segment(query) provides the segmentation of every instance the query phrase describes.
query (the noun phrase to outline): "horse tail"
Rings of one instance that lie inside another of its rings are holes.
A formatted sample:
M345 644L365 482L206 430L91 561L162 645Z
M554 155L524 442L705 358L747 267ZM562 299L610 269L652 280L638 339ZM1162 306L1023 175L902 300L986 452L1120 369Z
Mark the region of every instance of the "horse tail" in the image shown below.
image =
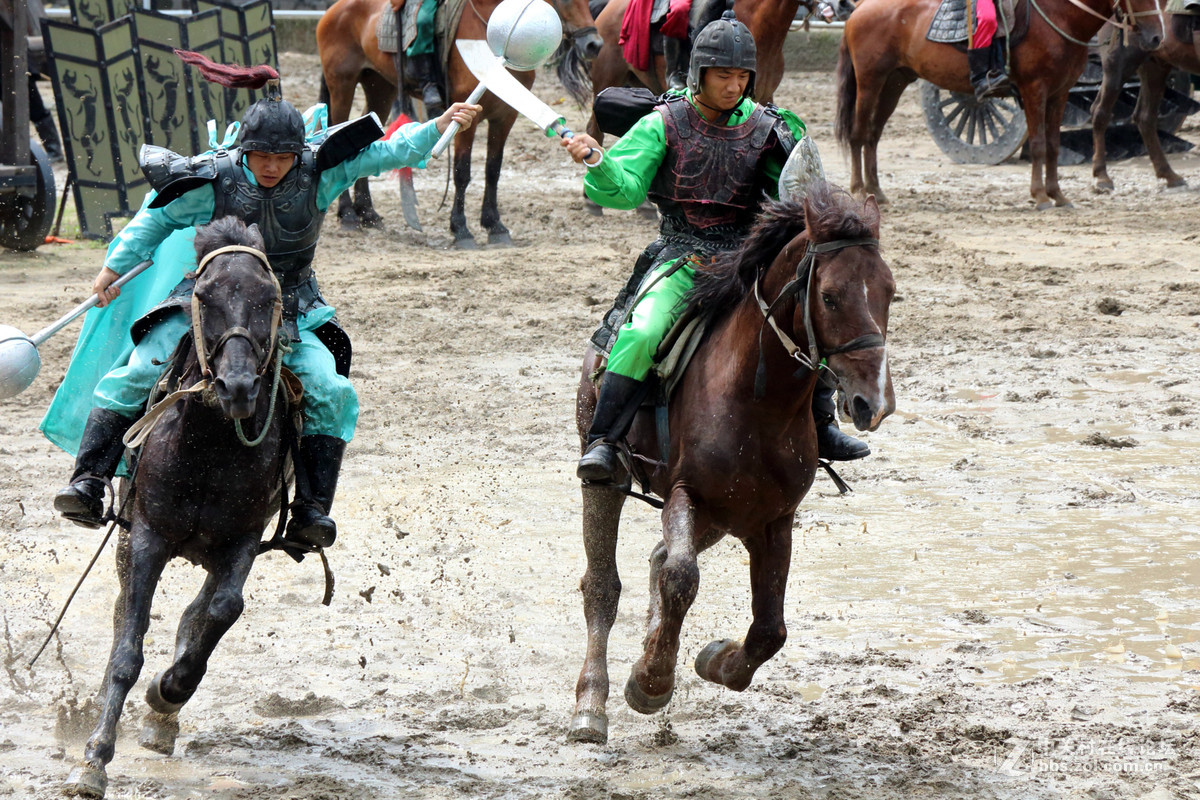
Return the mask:
M590 66L572 37L567 37L563 41L549 63L555 67L557 76L561 84L572 98L584 109L590 109L593 99L590 71Z
M327 105L330 103L330 93L323 72L322 73L320 79L318 99L318 103L323 103Z
M837 142L844 146L850 142L857 103L857 81L855 68L844 34L839 45L839 53L836 71L837 93L837 103L835 119L835 137Z

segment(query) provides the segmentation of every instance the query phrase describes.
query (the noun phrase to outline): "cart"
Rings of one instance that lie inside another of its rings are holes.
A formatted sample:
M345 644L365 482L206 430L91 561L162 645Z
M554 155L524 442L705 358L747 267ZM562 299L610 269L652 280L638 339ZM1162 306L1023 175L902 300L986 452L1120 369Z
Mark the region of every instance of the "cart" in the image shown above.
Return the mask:
M0 0L0 83L5 89L0 117L0 247L23 251L32 250L44 243L53 221L56 189L49 159L40 144L28 138L29 116L27 87L28 77L28 10L25 0Z

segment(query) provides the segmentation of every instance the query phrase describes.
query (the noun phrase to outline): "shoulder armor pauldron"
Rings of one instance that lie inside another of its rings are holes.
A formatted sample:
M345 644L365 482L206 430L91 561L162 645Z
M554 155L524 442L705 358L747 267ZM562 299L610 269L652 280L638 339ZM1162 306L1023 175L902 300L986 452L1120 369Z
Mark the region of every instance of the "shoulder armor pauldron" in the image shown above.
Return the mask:
M216 180L218 172L217 159L222 156L228 157L224 151L211 152L189 158L162 147L144 144L139 153L139 161L144 175L157 194L150 204L150 208L160 208L193 189Z

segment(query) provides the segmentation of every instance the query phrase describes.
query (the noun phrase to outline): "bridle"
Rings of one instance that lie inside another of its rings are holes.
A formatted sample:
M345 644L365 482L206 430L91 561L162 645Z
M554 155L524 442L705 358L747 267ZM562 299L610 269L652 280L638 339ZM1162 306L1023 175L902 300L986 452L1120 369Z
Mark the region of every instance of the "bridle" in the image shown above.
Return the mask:
M265 349L255 340L248 329L242 326L233 326L224 331L212 348L211 353L207 353L203 332L203 304L197 292L193 291L191 303L192 313L192 332L202 376L207 380L213 379L210 361L216 358L222 347L234 338L241 338L248 342L254 353L257 365L256 374L261 377L265 372L276 349L278 329L282 319L282 291L277 277L272 269L265 253L255 248L241 245L231 245L215 249L205 255L198 265L193 275L198 279L205 267L216 257L225 254L242 252L254 256L270 278L276 291L270 326L269 344Z
M209 353L206 348L203 332L203 303L193 289L191 305L192 315L192 336L201 372L201 378L188 388L175 390L154 404L152 408L131 426L122 439L129 448L137 448L143 443L164 412L174 404L188 395L205 392L212 388L213 373L209 364L232 338L242 338L249 343L255 355L257 366L256 374L262 377L270 365L274 363L269 410L258 437L252 440L246 438L240 419L233 420L238 440L245 446L254 447L262 443L270 429L281 379L283 354L289 350L286 340L279 339L278 332L282 319L282 291L278 280L265 253L258 249L241 245L231 245L213 250L203 257L192 275L197 279L206 266L218 255L241 252L252 255L271 278L275 292L270 329L269 345L265 348L255 340L248 329L243 326L234 326L224 331Z
M864 334L840 345L823 349L818 347L809 302L812 281L816 266L816 256L853 247L878 247L878 238L863 237L818 243L808 242L805 253L797 265L795 277L786 284L770 306L762 298L760 286L763 275L761 270L754 284L755 298L764 317L764 322L759 335L759 360L755 381L755 398L761 399L765 390L765 361L762 344L762 332L769 325L789 355L801 364L802 371L817 372L823 369L832 372L822 361L829 356L859 350L885 347L885 337L880 333ZM774 319L774 314L785 301L794 296L797 304L803 308L803 322L808 345L807 353L782 330Z
M1104 22L1111 22L1114 27L1124 32L1127 37L1138 29L1136 21L1138 17L1155 16L1159 18L1160 25L1164 24L1161 0L1155 0L1155 10L1138 12L1133 9L1133 0L1112 0L1113 13L1108 16L1102 15L1079 0L1067 0L1073 5ZM1042 18L1061 36L1074 44L1087 47L1090 43L1073 37L1064 31L1048 17L1046 13L1035 0L1029 2ZM1123 21L1121 17L1128 18L1130 22Z

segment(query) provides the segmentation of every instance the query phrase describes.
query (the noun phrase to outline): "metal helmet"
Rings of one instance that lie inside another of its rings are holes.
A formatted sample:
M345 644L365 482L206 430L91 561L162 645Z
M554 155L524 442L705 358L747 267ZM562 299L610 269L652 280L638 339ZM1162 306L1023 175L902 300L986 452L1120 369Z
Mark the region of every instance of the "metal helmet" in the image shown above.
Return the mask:
M301 114L294 106L278 97L267 97L251 105L244 114L240 129L239 144L243 152L289 153L300 154L306 148L305 125Z
M749 29L735 17L734 11L725 11L720 19L709 23L697 34L693 43L687 85L694 95L700 91L703 69L718 67L744 69L751 73L744 96L753 96L756 72L756 46Z

